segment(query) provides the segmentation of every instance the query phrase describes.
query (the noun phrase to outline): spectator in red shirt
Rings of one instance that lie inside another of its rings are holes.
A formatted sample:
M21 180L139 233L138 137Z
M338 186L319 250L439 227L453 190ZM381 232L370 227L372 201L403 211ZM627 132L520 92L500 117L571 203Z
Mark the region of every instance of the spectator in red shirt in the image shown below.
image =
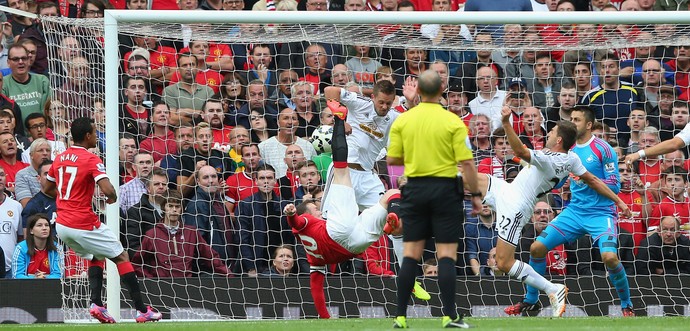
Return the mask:
M240 151L244 170L236 173L228 177L226 181L226 206L229 211L234 211L235 204L239 201L244 200L258 191L258 187L254 186L253 176L254 172L258 167L262 160L260 152L257 144L249 144L241 146Z
M14 193L15 183L15 176L18 171L30 165L27 164L16 159L17 147L15 137L11 132L0 133L0 166L5 170L6 176L6 189L10 192Z
M632 213L632 217L628 218L623 217L618 219L618 225L623 229L632 234L635 247L639 246L639 244L647 235L647 221L652 212L651 198L644 184L637 175L631 170L630 170L622 159L618 164L621 186L618 196L628 205Z
M121 133L119 140L119 152L120 174L120 181L119 186L127 182L136 177L136 173L133 167L134 157L137 152L136 141L132 135L127 133Z
M661 189L664 196L659 203L655 205L648 225L650 231L657 229L660 221L665 216L673 216L679 219L682 226L690 221L690 203L685 196L688 172L684 168L674 166L667 169L661 174Z
M153 155L154 161L157 167L163 158L169 154L178 154L177 145L173 131L169 128L168 123L170 112L168 106L164 102L160 101L155 103L151 112L150 120L151 122L151 134L140 143L140 151L149 153Z
M522 115L521 123L524 129L520 134L520 139L527 148L534 150L539 150L543 149L546 142L546 132L543 127L543 118L540 110L535 107L526 107Z
M645 185L650 185L659 180L660 169L661 165L660 159L657 155L653 157L648 157L643 160L639 160L637 164L640 178ZM659 134L657 129L649 125L639 132L639 148L640 150L654 146L659 143Z
M510 149L506 136L505 130L503 128L499 128L493 131L491 138L492 146L494 153L493 157L483 159L478 165L477 169L478 173L482 173L491 175L501 179L505 179L505 170L504 168L507 154Z

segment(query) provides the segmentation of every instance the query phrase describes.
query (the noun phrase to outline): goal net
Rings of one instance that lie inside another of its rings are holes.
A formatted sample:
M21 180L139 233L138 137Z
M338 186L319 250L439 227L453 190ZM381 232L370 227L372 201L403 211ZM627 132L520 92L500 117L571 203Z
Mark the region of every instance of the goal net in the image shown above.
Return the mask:
M293 171L293 162L315 159L322 183L326 178L322 165L329 155L320 155L307 141L321 123L329 124L322 90L331 84L369 96L375 80L390 79L397 88L396 104L404 105L404 81L429 68L441 72L447 90L442 103L468 122L479 171L510 180L519 170L503 137L492 132L500 127L500 111L504 101L514 110L513 125L530 148L543 149L546 134L560 119L568 119L575 104L589 104L598 119L593 131L611 144L618 158L673 136L688 123L690 52L687 24L672 24L671 16L597 15L598 23L583 15L553 14L565 20L514 13L504 16L460 15L383 15L379 21L373 12L360 16L291 13L269 16L245 13L170 12L133 14L114 10L118 45L108 44L103 20L44 17L42 22L47 42L53 104L62 106L64 111L51 114L57 137L68 140L66 128L76 116L93 116L99 131L99 150L114 184L120 184L118 205L107 210L101 198L95 206L119 233L140 277L145 300L170 319L308 318L317 316L309 290L309 271L304 247L296 241L280 212L285 203L322 196L307 179L309 166ZM675 258L662 253L670 246L649 238L666 235L664 216L676 216L682 225L689 223L685 187L669 187L665 179L679 175L687 180L687 149L675 156L643 162L621 178L623 194L633 206L634 218L619 220L616 228L621 230L619 253L629 277L633 302L640 315L690 314L687 289L680 284L689 281L687 233L677 229ZM470 316L505 316L502 309L520 300L525 292L520 282L498 274L492 250L498 237L489 212L479 218L468 215L457 255L458 310ZM394 314L397 264L391 240L384 236L364 255L329 269L325 284L327 302L333 317L385 317ZM568 316L620 315L620 302L590 236L549 251L546 277L570 286ZM545 195L525 229L516 255L527 263L530 244L547 222L571 201L568 185ZM420 264L418 279L432 295L431 301L410 300L410 316L439 316L441 307L434 272L434 252L429 245ZM88 320L89 289L86 278L79 274L63 280L65 320ZM303 139L297 156L268 148L266 142L286 126L277 115L286 108L295 109L297 133ZM155 187L163 179L170 189L182 191L183 201L180 229L161 224L163 192ZM249 149L241 146L256 142L263 162L275 168L275 176L264 187L278 186L275 190L259 191L249 170L259 169ZM398 188L403 170L379 161L375 169L387 188ZM134 311L125 291L108 292L108 307L121 307L121 318L133 318ZM117 286L116 270L109 266L107 287ZM197 162L202 160L216 169L206 173ZM208 146L211 159L202 156ZM619 166L614 159L607 169Z

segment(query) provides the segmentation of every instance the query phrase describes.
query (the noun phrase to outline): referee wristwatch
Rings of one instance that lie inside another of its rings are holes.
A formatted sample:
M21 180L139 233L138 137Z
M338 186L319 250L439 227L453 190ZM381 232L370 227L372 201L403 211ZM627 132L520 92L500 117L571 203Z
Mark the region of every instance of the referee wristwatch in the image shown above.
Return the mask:
M472 192L470 193L472 197L481 197L482 193L481 195L481 192Z

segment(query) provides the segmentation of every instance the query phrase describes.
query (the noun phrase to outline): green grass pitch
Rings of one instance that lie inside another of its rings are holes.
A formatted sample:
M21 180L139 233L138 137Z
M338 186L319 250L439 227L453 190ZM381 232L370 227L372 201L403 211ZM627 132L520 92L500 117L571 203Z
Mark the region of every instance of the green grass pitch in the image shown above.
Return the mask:
M341 330L358 331L392 329L392 319L348 319L314 320L266 321L189 322L162 322L146 324L122 323L111 325L87 324L43 324L21 325L0 325L0 330L39 330L62 331L103 330L123 331L134 330L185 331L189 330L202 331L250 330L255 331L261 330L292 331L323 330L330 331ZM536 331L540 330L549 331L595 330L610 331L623 330L627 331L648 330L666 331L679 330L689 330L690 319L683 317L655 317L615 318L601 317L552 319L548 318L529 318L516 317L512 318L467 318L466 320L475 330L499 330L514 331L523 330ZM433 319L409 319L407 324L410 328L419 330L440 329L440 318Z

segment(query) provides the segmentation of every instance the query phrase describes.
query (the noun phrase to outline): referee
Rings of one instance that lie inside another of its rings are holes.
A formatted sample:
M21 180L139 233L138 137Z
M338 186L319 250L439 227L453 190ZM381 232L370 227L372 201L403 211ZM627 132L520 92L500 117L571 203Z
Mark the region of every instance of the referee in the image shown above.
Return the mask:
M402 189L401 215L403 223L404 258L397 280L397 312L393 328L407 328L406 315L407 305L416 278L417 262L421 259L426 239L435 237L438 263L438 281L444 313L441 325L445 328L465 328L469 327L456 312L455 298L456 278L455 264L458 244L464 221L462 177L457 177L457 163L461 164L466 186L472 194L473 213L478 213L481 208L481 198L477 183L477 174L468 138L468 130L460 118L442 107L438 102L443 92L441 77L434 71L428 70L419 75L417 91L421 98L421 103L398 117L391 128L387 160L388 164L405 166L404 175L410 180Z

